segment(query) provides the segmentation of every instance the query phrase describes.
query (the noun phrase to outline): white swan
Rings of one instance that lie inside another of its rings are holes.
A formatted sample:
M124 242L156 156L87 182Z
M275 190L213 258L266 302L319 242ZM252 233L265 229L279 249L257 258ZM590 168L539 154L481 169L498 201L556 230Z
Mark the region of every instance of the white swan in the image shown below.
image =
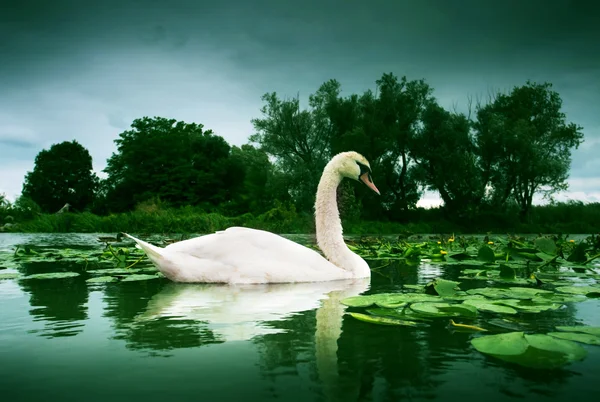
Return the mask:
M127 234L142 249L157 268L169 279L176 282L215 283L243 284L313 282L370 277L371 273L369 266L361 257L351 251L344 242L336 197L338 186L344 177L361 181L378 194L378 190L372 181L370 165L366 158L355 152L343 152L333 157L324 169L318 186L315 205L315 216L317 244L327 258L323 258L318 252L275 234L265 231L241 227L233 227L211 234L171 244L164 248L157 247Z

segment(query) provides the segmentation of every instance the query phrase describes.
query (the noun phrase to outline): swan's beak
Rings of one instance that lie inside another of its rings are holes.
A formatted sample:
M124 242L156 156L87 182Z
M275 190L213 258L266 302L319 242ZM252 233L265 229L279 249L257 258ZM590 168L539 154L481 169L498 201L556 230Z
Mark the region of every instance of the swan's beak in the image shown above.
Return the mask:
M360 180L365 183L365 184L379 195L381 194L371 179L370 173L369 172L363 173L365 174L360 175Z

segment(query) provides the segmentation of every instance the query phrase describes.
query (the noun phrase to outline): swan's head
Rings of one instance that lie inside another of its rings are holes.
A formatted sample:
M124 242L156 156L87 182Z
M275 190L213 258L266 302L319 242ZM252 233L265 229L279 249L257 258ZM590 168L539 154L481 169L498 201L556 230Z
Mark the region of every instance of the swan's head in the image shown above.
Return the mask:
M359 153L352 151L337 154L330 162L333 168L340 176L359 181L361 181L378 194L380 194L372 179L370 165L367 159Z

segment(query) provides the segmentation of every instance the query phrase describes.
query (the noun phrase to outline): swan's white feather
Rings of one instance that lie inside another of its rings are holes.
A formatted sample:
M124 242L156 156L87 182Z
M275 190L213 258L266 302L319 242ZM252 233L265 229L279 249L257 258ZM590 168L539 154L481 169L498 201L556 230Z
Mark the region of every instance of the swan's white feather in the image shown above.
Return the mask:
M353 277L352 273L334 265L314 250L275 234L265 231L241 227L231 227L226 230L171 244L164 248L159 248L127 234L131 238L142 248L153 262L169 279L179 282L228 283L266 283L313 282L348 279Z

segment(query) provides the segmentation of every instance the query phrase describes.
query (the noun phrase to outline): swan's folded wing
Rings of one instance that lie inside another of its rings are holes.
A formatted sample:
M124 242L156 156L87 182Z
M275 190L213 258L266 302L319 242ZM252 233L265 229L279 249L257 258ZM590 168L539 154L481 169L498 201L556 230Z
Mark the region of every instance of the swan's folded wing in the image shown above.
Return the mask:
M266 231L240 227L233 227L224 231L172 244L164 249L169 252L175 252L189 255L207 262L213 261L221 266L226 266L235 272L238 282L256 283L265 282L283 282L316 281L338 279L346 277L348 273L332 264L315 251L290 240Z

